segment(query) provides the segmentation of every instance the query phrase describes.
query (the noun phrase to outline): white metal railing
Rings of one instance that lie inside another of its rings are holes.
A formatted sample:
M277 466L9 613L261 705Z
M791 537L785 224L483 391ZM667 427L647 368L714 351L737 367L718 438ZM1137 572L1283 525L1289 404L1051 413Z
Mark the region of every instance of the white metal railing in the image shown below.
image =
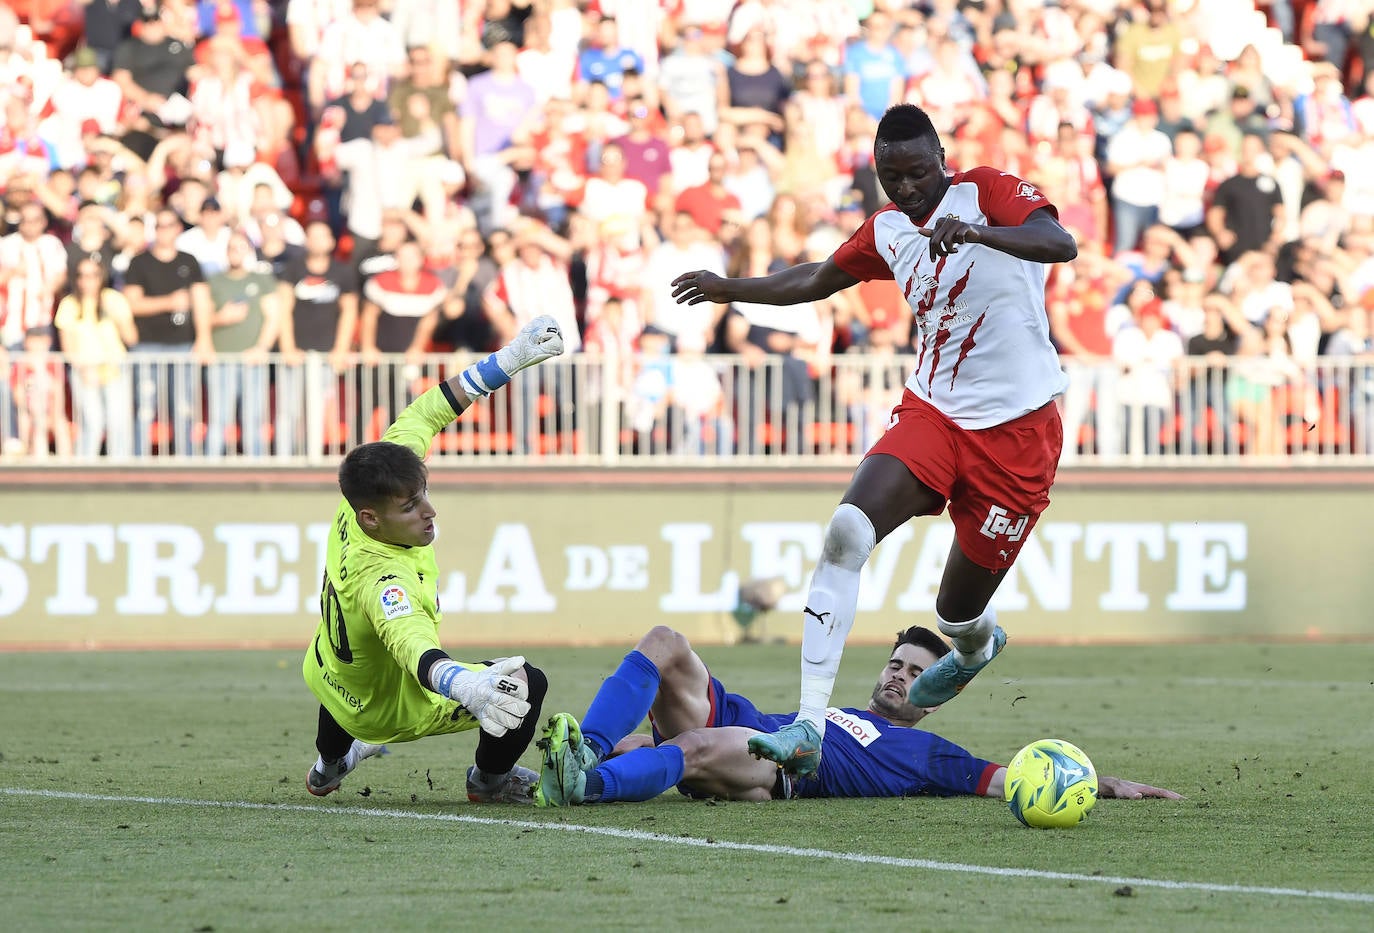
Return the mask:
M851 467L883 430L915 358L845 354L818 367L774 356L755 366L736 356L642 357L617 365L586 356L557 359L518 376L507 389L476 405L438 437L431 458L444 464L640 465L791 464ZM476 357L432 355L416 366L395 355L369 366L355 360L337 373L321 353L292 366L277 356L260 363L229 354L204 367L185 354L134 353L108 366L72 365L60 355L12 356L0 392L0 436L5 463L333 465L348 447L378 437L397 411L424 388L456 373ZM1125 372L1112 365L1086 367L1065 361L1071 384L1064 398L1066 462L1088 465L1374 465L1374 357L1321 359L1310 367L1263 357L1231 357L1220 368L1194 357L1163 371Z

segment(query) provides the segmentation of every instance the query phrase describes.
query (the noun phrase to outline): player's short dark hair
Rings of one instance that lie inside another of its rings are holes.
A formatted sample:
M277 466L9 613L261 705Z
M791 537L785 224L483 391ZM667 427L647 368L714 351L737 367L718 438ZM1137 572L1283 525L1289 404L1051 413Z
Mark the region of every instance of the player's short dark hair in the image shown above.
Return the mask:
M427 484L428 474L425 464L414 452L405 446L385 441L362 444L348 452L339 469L338 478L341 493L354 510L378 506L389 500L408 498L423 490Z
M913 104L905 103L890 107L884 114L879 123L875 133L875 145L880 142L900 142L928 138L938 145L939 136L930 118L923 109Z
M949 652L950 648L935 632L920 626L912 626L896 634L896 640L891 650L895 652L901 645L910 644L929 651L938 658L942 657Z

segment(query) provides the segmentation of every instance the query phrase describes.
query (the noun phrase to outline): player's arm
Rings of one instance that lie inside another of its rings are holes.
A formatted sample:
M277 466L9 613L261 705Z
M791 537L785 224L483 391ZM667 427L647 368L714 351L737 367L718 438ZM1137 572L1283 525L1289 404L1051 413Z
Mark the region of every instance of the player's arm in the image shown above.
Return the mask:
M694 305L706 301L721 304L737 301L774 305L792 305L824 299L844 289L857 284L859 280L844 270L830 257L824 261L801 264L768 276L753 278L726 278L705 270L684 273L673 281L673 297L680 304Z
M485 668L473 671L452 660L437 643L435 619L410 601L409 592L419 592L418 582L388 575L380 579L363 601L380 641L395 661L415 676L420 685L446 698L456 701L471 713L483 730L497 736L519 726L530 709L526 684L510 675L524 667L524 658L519 656L502 659Z
M931 259L956 252L960 244L976 244L986 246L1024 260L1045 263L1070 261L1077 256L1077 243L1071 234L1063 228L1049 208L1039 208L1030 214L1021 224L1013 226L993 226L967 223L951 216L940 217L931 227L918 228L918 232L928 237Z
M560 328L551 316L544 315L536 318L523 328L510 343L437 386L428 390L408 405L384 434L383 440L406 446L423 458L435 436L478 399L507 384L515 373L563 353L564 345Z

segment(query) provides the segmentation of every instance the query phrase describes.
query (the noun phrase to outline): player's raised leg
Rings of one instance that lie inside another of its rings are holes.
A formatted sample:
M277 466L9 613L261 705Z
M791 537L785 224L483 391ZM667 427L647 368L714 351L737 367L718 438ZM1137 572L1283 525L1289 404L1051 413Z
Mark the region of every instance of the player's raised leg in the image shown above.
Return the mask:
M939 630L950 639L954 649L917 676L909 691L909 701L919 707L926 708L940 705L955 697L1002 649L1006 642L1006 634L996 623L996 612L988 604L1007 573L982 567L969 558L957 540L952 544L937 599L936 615Z
M805 776L814 773L819 767L825 716L847 636L853 625L857 605L861 571L877 542L913 516L942 510L945 499L919 481L901 460L882 454L865 457L826 529L822 553L810 585L803 616L801 697L797 720L777 732L759 734L747 740L750 753L774 761L790 772Z

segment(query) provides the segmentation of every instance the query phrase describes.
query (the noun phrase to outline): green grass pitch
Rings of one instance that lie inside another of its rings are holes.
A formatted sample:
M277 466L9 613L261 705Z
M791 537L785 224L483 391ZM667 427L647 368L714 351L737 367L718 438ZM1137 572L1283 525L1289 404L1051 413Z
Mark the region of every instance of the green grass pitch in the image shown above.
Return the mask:
M1059 930L1374 930L1374 810L1369 803L1374 744L1374 644L1290 644L1171 647L1046 647L1015 644L1006 653L926 725L983 756L1005 762L1026 741L1051 735L1084 747L1100 771L1170 787L1186 795L1184 801L1100 801L1087 822L1070 831L1033 831L1020 826L1001 802L974 798L707 804L668 794L654 802L554 811L470 805L462 788L475 737L430 738L364 764L335 796L317 802L302 787L313 756L314 704L300 680L298 652L0 654L0 926L9 931L86 930L529 929L857 930L886 925L913 931L1048 927ZM767 710L794 709L798 670L795 646L753 645L702 650L714 673ZM552 680L546 710L580 713L624 650L531 648L524 651ZM883 647L848 650L834 702L862 706L886 654Z

